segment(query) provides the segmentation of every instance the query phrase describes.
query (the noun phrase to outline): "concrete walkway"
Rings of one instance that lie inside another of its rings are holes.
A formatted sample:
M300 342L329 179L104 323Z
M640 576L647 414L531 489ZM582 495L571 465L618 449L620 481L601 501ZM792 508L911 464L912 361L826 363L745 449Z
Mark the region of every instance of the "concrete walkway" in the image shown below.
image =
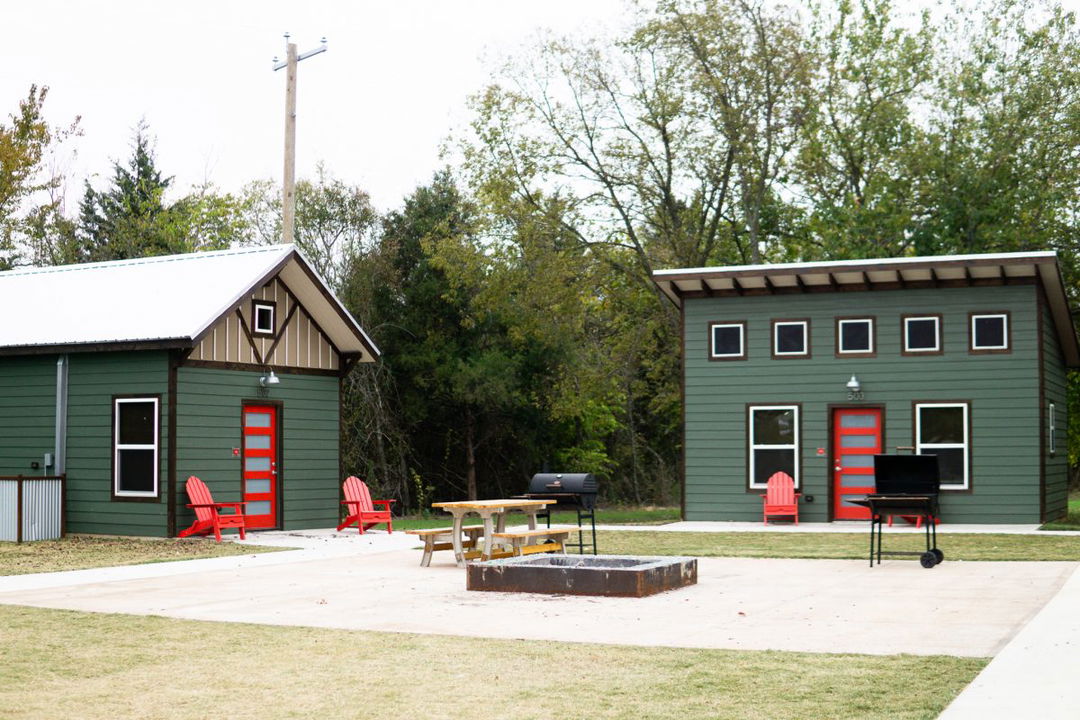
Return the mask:
M948 561L928 571L909 560L892 560L872 569L864 561L701 558L698 586L641 599L519 595L468 592L449 552L437 553L431 568L420 568L416 539L403 533L340 534L330 531L252 533L250 544L301 548L293 551L127 567L0 578L0 603L198 619L389 631L626 644L838 652L941 654L995 658L942 715L947 718L1021 718L1036 710L1040 719L1075 718L1080 707L1080 686L1075 676L1080 664L1080 575L1077 563L1001 563ZM678 531L763 530L757 523L679 523L641 529ZM769 526L772 532L837 531L831 525ZM865 532L864 523L840 531ZM959 526L941 527L943 533L961 531ZM894 527L894 532L922 532Z

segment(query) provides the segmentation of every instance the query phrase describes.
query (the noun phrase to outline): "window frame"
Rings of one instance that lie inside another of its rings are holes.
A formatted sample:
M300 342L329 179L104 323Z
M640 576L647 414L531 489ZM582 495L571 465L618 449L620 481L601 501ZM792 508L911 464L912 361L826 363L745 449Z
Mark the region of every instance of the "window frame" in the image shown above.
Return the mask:
M970 312L968 318L968 327L969 339L968 348L970 354L1007 354L1012 352L1011 331L1012 325L1009 311L982 311L978 312ZM1001 317L1004 322L1004 346L992 346L980 347L976 345L975 321L980 318L996 318Z
M798 318L796 319L775 319L771 320L772 359L803 359L811 357L811 320L807 318ZM780 352L778 332L781 325L803 325L803 350L799 352Z
M902 356L908 356L942 355L944 351L943 344L943 321L941 313L928 313L926 314L905 314L901 316L902 346ZM936 329L935 337L936 343L933 349L913 349L909 347L908 322L919 320L934 320Z
M876 327L876 316L848 316L835 318L835 356L847 358L874 358L877 354ZM870 343L870 350L857 350L847 351L842 349L842 323L865 322L870 324L870 329L868 335Z
M276 333L276 302L264 300L253 300L252 305L252 335L258 337L274 337ZM270 330L261 329L258 321L260 309L268 309L270 312Z
M966 400L952 400L948 401L913 401L913 444L916 454L923 454L924 449L962 449L964 462L964 479L962 484L941 484L941 491L965 491L970 492L972 488L972 471L971 467L972 449L971 416L971 402ZM952 408L959 407L963 408L963 421L964 443L922 443L921 438L921 409L934 407L941 408Z
M708 359L711 361L731 361L746 360L748 355L747 350L747 337L746 326L747 324L745 320L737 321L710 321L708 325ZM715 327L738 327L740 335L740 354L717 354L715 351Z
M156 394L139 394L135 395L115 395L112 399L112 411L111 500L155 502L161 498L161 471L160 467L161 451L161 396ZM154 422L153 435L154 441L153 445L139 444L120 444L119 439L120 426L119 413L121 404L138 402L153 403L153 418ZM120 468L119 455L121 450L153 450L153 492L124 491L119 488L119 472Z
M767 483L755 483L755 450L761 449L768 450L776 450L793 449L793 477L795 490L801 489L801 426L802 416L800 403L769 403L767 404L747 404L746 421L747 453L747 491L767 490ZM758 410L794 410L794 443L790 445L770 445L754 443L754 413Z

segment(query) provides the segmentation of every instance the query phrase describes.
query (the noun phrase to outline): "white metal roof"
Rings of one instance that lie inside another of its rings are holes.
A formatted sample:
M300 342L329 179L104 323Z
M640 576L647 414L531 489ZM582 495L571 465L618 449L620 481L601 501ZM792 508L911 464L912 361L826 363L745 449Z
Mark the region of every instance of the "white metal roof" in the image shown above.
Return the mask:
M0 348L9 352L52 347L79 350L78 346L158 344L162 346L190 347L201 333L238 305L248 295L278 273L338 349L345 353L360 353L362 361L372 361L379 350L293 245L277 245L64 266L18 269L0 273Z
M1068 367L1080 367L1080 347L1073 326L1070 309L1055 251L997 253L768 264L657 270L651 279L676 306L681 307L684 299L695 297L729 297L746 295L937 287L1004 284L1012 282L1039 282L1045 291L1047 302Z

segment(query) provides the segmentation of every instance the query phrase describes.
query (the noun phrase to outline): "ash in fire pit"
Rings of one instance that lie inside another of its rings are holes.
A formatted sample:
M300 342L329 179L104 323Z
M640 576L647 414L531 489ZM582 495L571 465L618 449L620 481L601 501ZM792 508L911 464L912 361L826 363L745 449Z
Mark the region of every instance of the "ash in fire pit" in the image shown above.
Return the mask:
M681 557L592 556L548 556L520 557L470 564L467 569L467 590L635 597L641 597L697 583L697 558Z

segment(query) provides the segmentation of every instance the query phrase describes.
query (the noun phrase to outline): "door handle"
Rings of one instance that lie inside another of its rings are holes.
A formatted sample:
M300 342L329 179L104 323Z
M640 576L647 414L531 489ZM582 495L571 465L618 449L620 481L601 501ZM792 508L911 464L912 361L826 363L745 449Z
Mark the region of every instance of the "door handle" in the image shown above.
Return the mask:
M834 466L834 471L839 472L840 472L844 469L838 464Z

